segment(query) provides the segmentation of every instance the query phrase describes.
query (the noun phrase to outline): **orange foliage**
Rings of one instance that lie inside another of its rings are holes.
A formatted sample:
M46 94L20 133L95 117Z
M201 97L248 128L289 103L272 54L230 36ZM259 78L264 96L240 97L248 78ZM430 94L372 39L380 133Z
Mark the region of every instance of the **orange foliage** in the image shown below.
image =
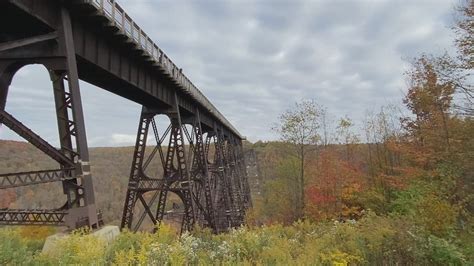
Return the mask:
M24 238L32 240L40 240L44 239L48 236L53 234L55 232L54 228L45 226L24 226L19 229L20 235Z
M351 218L358 215L361 209L357 204L353 203L353 199L356 193L360 192L365 186L365 175L361 168L354 163L340 158L343 157L332 150L324 150L312 162L309 166L307 172L308 184L306 190L306 214L314 219L319 220L334 218L337 214L341 218Z

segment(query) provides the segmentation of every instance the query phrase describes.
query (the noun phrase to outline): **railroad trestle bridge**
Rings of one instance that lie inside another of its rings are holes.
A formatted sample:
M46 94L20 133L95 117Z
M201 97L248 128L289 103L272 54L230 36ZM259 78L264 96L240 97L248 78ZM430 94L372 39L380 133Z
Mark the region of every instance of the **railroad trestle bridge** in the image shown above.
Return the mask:
M145 218L157 224L162 221L166 212L165 205L171 193L177 194L183 204L181 230L190 230L197 224L204 227L210 227L215 232L221 232L240 225L244 222L245 211L251 204L250 193L244 161L242 145L243 137L196 87L114 0L9 0L0 2L0 119L0 124L9 128L59 164L58 169L0 174L0 189L4 189L50 182L61 182L67 199L63 206L57 209L0 209L0 225L63 225L73 228L88 226L95 228L100 227L102 222L101 215L96 206L79 84L80 79L142 105L121 225L125 229L139 230ZM47 68L52 82L60 146L58 150L5 110L9 86L16 72L24 65L41 64ZM155 117L162 114L169 118L169 125L159 129ZM150 174L147 168L157 161L162 169L160 176ZM154 138L154 146L147 146L148 138ZM152 196L145 197L146 192Z

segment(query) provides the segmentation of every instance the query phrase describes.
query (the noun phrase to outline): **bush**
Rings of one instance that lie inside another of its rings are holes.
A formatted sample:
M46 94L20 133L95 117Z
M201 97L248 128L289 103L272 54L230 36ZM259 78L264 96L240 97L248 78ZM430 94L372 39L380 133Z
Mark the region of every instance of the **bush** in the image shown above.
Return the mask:
M393 216L403 216L406 218L411 220L419 226L422 227L431 233L437 236L447 236L453 232L459 212L458 207L452 205L443 195L439 193L440 189L435 184L421 181L414 183L406 190L396 193L397 198L392 202L391 207Z
M435 236L429 236L426 240L426 250L427 256L432 263L438 265L462 265L466 262L465 257L460 251L459 248L454 245L446 240Z
M31 249L26 240L14 229L0 229L0 264L39 264L43 265L74 264L159 265L207 265L211 264L228 265L242 264L247 265L428 265L461 265L471 262L459 245L468 242L456 241L434 235L415 221L404 216L380 216L368 211L364 217L357 221L314 223L307 220L297 222L289 226L285 226L278 224L252 228L242 227L223 234L214 235L207 229L198 229L194 234L186 233L180 236L171 227L164 225L160 226L156 233L133 233L125 231L108 246L86 231L78 231L59 241L58 248L46 254L39 254L37 249Z
M31 243L28 239L22 238L17 228L2 228L0 231L0 265L17 265L30 264L33 260L33 255L37 252L36 245L31 245Z
M87 229L80 229L67 236L58 240L55 244L55 248L50 249L47 253L42 253L36 258L41 264L52 265L62 264L63 265L69 265L76 264L74 265L84 264L88 265L97 264L105 264L106 253L105 252L105 242L90 234Z

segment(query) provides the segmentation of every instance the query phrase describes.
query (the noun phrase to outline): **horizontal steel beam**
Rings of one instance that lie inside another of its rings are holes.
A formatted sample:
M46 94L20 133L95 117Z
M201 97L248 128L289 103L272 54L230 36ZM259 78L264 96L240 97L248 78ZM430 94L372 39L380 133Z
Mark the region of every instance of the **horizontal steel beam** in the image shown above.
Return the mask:
M65 218L68 212L64 210L54 210L32 209L0 209L0 225L51 225L60 226L65 225Z
M68 172L74 170L74 168L69 168L65 169L46 170L38 171L34 171L14 173L4 174L0 174L0 189L3 189L31 185L52 182L62 181L68 179Z
M3 51L13 49L24 46L29 45L36 43L54 39L58 37L56 32L52 32L50 33L21 39L2 43L0 43L0 52Z
M165 182L163 179L143 179L139 181L138 180L138 185L136 189L138 191L147 191L158 190L162 188Z

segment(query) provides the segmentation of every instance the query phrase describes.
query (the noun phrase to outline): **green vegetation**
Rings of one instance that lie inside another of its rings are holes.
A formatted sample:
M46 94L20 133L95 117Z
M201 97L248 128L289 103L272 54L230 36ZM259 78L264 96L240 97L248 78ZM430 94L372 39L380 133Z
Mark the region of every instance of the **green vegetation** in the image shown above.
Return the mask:
M18 229L0 229L2 241L0 245L0 264L42 264L47 265L68 264L107 264L130 265L142 264L197 265L219 264L230 265L244 264L249 265L261 264L270 265L346 265L350 264L369 265L391 265L395 264L412 265L461 265L467 263L466 251L459 248L457 241L449 241L431 234L418 226L416 222L402 217L383 217L369 212L361 220L343 223L329 222L316 224L307 221L295 223L289 226L277 224L254 228L240 228L225 234L215 235L206 230L198 230L192 234L185 234L179 237L170 227L163 225L156 234L123 232L114 242L108 246L94 237L78 231L57 243L62 247L45 254L40 254L39 246L22 237Z

